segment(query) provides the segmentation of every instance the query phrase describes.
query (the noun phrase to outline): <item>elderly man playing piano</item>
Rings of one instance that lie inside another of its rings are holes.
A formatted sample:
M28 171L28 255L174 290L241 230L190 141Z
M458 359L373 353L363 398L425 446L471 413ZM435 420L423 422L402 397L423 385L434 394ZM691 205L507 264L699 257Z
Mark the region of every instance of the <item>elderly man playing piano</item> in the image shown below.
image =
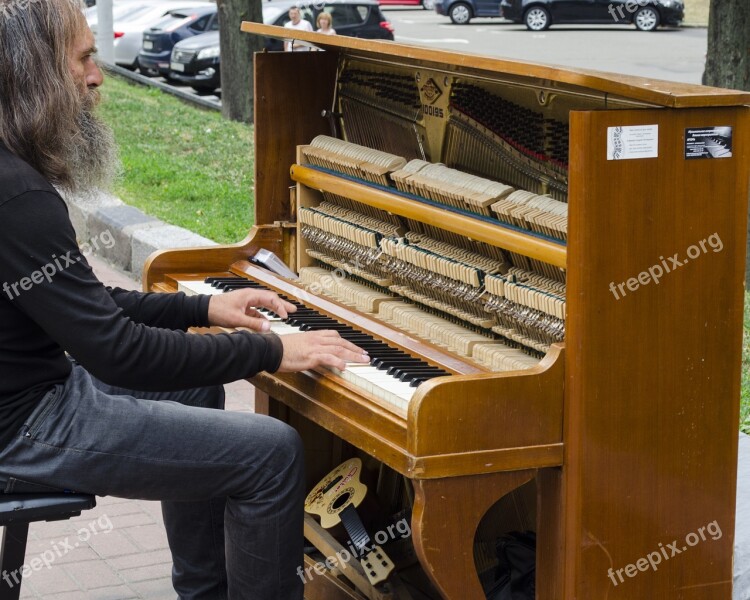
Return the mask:
M366 354L330 330L278 337L267 332L193 336L185 331L192 326L248 327L263 332L265 322L252 306L264 306L283 316L295 309L271 292L242 290L218 296L153 295L107 288L99 282L79 250L65 204L57 189L77 193L110 182L116 161L110 133L94 113L103 76L96 64L94 42L77 0L0 0L0 220L3 224L0 250L0 493L69 489L95 494L161 500L172 555L174 585L180 600L219 599L289 600L302 598L301 580L295 573L302 560L302 459L299 438L291 428L265 416L222 412L222 384L262 371L295 371L322 366L344 368L347 362L367 362Z

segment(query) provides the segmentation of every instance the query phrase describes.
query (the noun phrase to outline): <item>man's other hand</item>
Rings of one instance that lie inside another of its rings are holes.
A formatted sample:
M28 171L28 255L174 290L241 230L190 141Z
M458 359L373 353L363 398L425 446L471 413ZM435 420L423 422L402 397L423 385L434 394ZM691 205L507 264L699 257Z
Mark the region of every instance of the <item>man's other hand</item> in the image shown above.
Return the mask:
M295 372L322 366L344 370L347 363L356 363L365 364L369 363L370 358L365 351L340 336L336 331L328 330L319 330L293 334L282 335L281 339L284 349L283 357L277 372Z
M211 296L208 313L209 322L211 326L232 327L245 327L260 332L267 331L271 328L268 320L254 307L262 307L271 310L283 318L296 311L296 307L292 304L283 300L276 294L270 291L246 289L241 289L230 292Z

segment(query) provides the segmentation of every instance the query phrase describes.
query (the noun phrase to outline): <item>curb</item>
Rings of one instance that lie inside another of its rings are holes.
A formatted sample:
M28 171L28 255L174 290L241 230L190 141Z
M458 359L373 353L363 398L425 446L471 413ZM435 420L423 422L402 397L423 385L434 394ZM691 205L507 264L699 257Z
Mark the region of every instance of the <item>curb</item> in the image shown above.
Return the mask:
M157 88L164 92L177 97L185 101L207 109L220 112L222 109L221 102L206 99L178 88L145 76L116 65L102 64L103 68L110 74L114 74L138 84L145 86Z
M104 193L98 193L87 196L65 197L71 219L80 244L87 244L96 255L108 261L118 268L131 274L133 278L140 281L143 267L149 256L159 250L217 245L214 241L177 226L167 224L140 211L124 203L117 197Z

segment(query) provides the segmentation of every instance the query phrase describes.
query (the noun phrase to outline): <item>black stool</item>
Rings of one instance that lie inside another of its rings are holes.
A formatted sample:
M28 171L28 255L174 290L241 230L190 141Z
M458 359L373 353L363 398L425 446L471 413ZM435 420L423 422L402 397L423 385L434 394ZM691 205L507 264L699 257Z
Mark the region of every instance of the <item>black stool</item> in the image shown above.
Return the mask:
M25 556L29 522L64 520L80 515L81 511L93 508L96 504L95 497L89 494L60 493L22 494L0 494L0 526L4 526L4 531L0 556L0 600L18 600L21 588L21 577Z

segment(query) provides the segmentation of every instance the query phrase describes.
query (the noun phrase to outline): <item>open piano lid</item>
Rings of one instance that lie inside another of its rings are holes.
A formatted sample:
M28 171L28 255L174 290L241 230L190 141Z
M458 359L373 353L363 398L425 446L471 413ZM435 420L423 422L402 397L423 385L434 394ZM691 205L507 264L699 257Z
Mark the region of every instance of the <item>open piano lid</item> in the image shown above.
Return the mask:
M317 33L295 30L292 38L310 43L322 49L334 51L344 49L352 55L393 60L399 58L423 61L426 66L459 67L465 75L472 71L502 73L505 78L534 79L533 83L538 85L540 80L550 87L577 87L613 96L618 100L635 101L654 106L675 107L697 107L750 105L750 93L726 89L589 70L495 58L477 54L465 53L415 46L380 40L367 40L344 36L329 36ZM290 30L283 27L266 25L252 22L243 22L240 29L244 32L280 39L290 39Z

